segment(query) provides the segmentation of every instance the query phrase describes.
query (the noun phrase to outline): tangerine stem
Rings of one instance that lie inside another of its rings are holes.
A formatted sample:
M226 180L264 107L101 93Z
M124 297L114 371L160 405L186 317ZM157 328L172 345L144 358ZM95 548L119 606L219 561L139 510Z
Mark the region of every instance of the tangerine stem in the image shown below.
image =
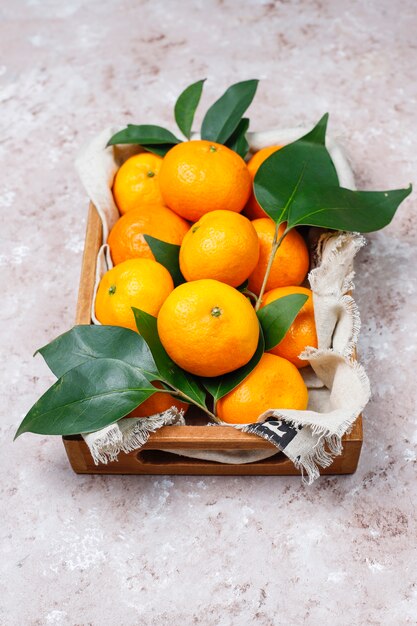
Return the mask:
M259 295L255 305L255 311L258 311L260 307L272 266L276 253L286 235L288 234L289 230L285 229L282 235L278 238L279 223L277 221L275 228L274 236L273 238L270 256L269 255L268 263Z
M242 292L245 295L247 295L251 297L256 301L257 299L257 295L251 291L245 288Z
M214 421L219 424L221 424L221 422L217 416L209 411L205 406L199 404L194 401L188 396L182 392L175 388L174 387L174 391L170 393L172 394L171 395L177 396L185 400L189 403L193 404L202 410Z

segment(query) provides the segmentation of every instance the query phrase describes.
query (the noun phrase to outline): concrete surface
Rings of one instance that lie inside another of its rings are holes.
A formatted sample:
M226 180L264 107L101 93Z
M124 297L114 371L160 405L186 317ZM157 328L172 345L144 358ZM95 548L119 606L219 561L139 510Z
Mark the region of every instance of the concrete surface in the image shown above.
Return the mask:
M373 398L365 414L365 442L358 472L354 476L325 478L306 489L298 478L78 477L70 471L60 438L25 435L12 445L13 432L25 413L53 379L40 357L32 358L33 351L73 325L87 203L72 163L82 143L107 124L160 123L174 128L171 111L177 94L190 82L207 76L202 110L232 82L255 77L262 79L250 116L253 129L314 123L326 110L331 112L331 129L347 150L362 189L396 188L416 180L417 14L414 0L392 1L232 2L77 0L3 0L0 6L0 177L2 304L0 311L2 338L1 506L0 623L9 626L61 625L128 626L190 625L219 626L417 624L416 483L417 426L415 381L416 361L416 199L411 196L385 231L369 236L369 244L358 259L356 297L364 319L359 351L373 384Z

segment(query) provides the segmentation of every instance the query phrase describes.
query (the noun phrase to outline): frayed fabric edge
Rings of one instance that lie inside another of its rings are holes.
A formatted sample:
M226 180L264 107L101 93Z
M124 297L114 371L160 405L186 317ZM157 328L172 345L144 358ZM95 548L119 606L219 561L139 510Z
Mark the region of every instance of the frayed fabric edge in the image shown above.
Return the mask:
M317 443L311 451L305 455L301 455L295 458L288 457L293 461L294 465L301 473L303 483L310 486L314 481L320 477L320 472L319 467L326 468L332 464L336 456L341 455L343 449L341 437L334 435L320 437Z
M341 455L343 451L342 436L331 434L319 436L317 443L309 453L292 458L290 454L288 456L293 462L295 467L301 472L302 482L307 485L311 485L314 481L320 477L320 472L319 467L326 468L330 466L336 457Z
M327 275L333 264L338 261L342 253L344 246L350 243L354 244L351 254L351 263L361 248L366 245L366 238L361 234L356 232L334 231L335 232L325 233L321 235L317 243L315 251L313 253L314 263L315 267L309 272L308 278L312 290L320 292L323 289L318 286L323 280L323 276ZM347 291L353 288L354 272L352 268L349 273L345 278L342 284L337 291L342 294ZM326 259L323 254L324 246L330 239L334 239L334 247L326 253Z
M340 300L340 305L347 311L352 322L351 336L347 343L343 353L346 356L350 357L354 353L358 340L360 332L361 326L361 322L359 310L357 305L354 299L349 295L344 294Z
M130 418L122 420L104 430L101 436L89 439L89 435L85 435L84 437L96 466L100 463L106 464L110 462L117 461L121 451L127 453L139 449L148 441L150 434L162 427L168 425L185 425L184 412L173 407L164 412L145 418Z
M122 433L117 423L107 429L100 436L93 439L88 435L82 435L88 446L95 465L101 463L106 464L109 462L116 460L122 444Z
M277 446L276 447L292 461L296 469L301 472L302 482L305 484L310 485L320 477L319 467L326 468L332 464L336 456L340 456L343 452L342 435L338 435L316 426L309 429L312 435L318 437L317 442L309 452L304 454L293 455L288 448L282 449ZM257 435L276 445L274 437L265 433ZM239 428L243 432L249 432L249 425ZM294 426L298 425L294 421L286 418L285 421ZM351 428L356 416L348 422ZM291 448L291 444L287 447Z

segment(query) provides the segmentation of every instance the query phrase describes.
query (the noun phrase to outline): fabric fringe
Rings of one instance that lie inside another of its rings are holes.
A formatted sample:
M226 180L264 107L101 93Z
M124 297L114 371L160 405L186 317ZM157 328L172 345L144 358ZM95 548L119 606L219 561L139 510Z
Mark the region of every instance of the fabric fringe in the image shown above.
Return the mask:
M342 441L342 435L329 433L327 429L317 426L312 426L310 429L313 436L318 436L318 440L312 449L308 453L299 455L295 458L288 454L286 449L282 450L292 461L294 465L301 473L303 483L310 485L320 476L320 472L319 467L324 468L328 467L332 464L335 457L341 455L343 450ZM278 450L281 450L277 445L272 433L270 435L266 432L256 433L263 438L276 446ZM239 429L243 432L250 432L250 425L240 426ZM285 421L293 426L297 426L297 420L289 420L288 417ZM356 419L356 414L353 419Z
M341 291L343 294L347 294L349 292L354 291L355 287L354 282L354 278L356 274L354 270L352 270L344 279L342 283Z
M308 428L313 436L323 437L329 439L329 443L331 443L332 449L339 449L339 444L335 443L336 439L342 440L341 439L353 426L354 423L364 407L362 407L359 412L355 411L349 414L349 416L339 424L337 429L333 432L329 431L327 427L317 424L307 424L301 420L282 416L277 419L282 419L286 423L294 427L303 426L303 428ZM275 416L279 417L279 412L277 412ZM241 429L245 431L245 428ZM331 439L333 436L335 439Z
M357 253L366 243L365 237L358 233L350 233L339 231L329 233L325 233L320 236L317 244L314 256L316 267L310 271L308 277L312 291L319 291L319 283L325 284L328 282L323 280L323 276L328 276L332 274L332 268L340 259L344 246L349 243L353 243L354 248L354 252L350 255L353 260ZM338 289L343 289L342 294L352 289L351 285L354 275L352 268ZM325 244L333 238L333 248L325 252Z
M124 437L121 449L122 451L127 453L143 446L149 438L150 434L154 432L163 426L176 424L179 425L184 425L185 423L183 410L177 410L174 406L163 413L154 415L147 418L140 418L135 425L129 434Z
M341 436L333 434L327 435L322 434L312 450L293 459L294 466L301 472L303 484L311 485L320 475L319 467L324 468L330 467L336 456L340 456L343 451L342 440Z
M122 452L127 453L139 449L148 441L150 434L154 432L163 426L176 424L181 425L185 425L184 412L173 407L164 412L145 418L129 418L129 420L123 420L113 425L100 436L91 441L86 440L88 446L95 464L112 462L118 460L118 455Z
M301 471L302 481L304 484L311 485L320 475L319 467L324 468L328 467L332 464L335 457L341 454L342 450L341 439L339 438L339 444L337 448L333 447L333 451L326 450L326 446L330 446L328 442L329 438L320 438L315 447L307 454L301 456L293 460L295 467Z
M117 460L117 457L122 445L122 434L117 423L116 423L100 435L90 442L86 441L93 459L95 465L102 463L106 464L109 462Z
M369 399L372 395L372 392L369 378L366 372L364 366L360 362L355 359L350 359L350 363L357 374L364 389ZM364 405L361 409L361 412L364 408Z
M361 327L361 322L359 310L357 305L353 298L349 295L343 295L340 299L340 304L343 309L347 312L352 323L352 327L350 339L348 341L344 350L344 355L350 357L353 353L356 347L358 340Z

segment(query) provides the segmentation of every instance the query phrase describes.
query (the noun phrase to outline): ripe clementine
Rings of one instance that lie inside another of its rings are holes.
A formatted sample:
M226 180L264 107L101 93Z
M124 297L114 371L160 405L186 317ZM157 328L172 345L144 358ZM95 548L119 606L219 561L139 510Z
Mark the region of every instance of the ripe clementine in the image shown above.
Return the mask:
M248 376L234 389L217 402L217 414L223 421L234 424L256 422L259 416L268 409L285 409L306 410L308 401L308 392L305 384L297 368L287 360L271 354L266 353Z
M286 287L276 288L266 293L263 297L261 307L262 307L280 298L292 294L303 294L309 297L299 312L296 318L283 339L277 346L270 350L271 353L284 358L288 360L299 369L308 366L308 361L304 361L298 358L300 354L308 345L317 348L317 340L312 293L310 289L299 287Z
M279 145L273 145L261 149L252 156L247 165L253 183L256 174L261 164L272 154L283 147ZM267 216L257 201L254 192L253 188L247 204L244 210L244 214L251 219L264 218Z
M131 307L136 307L154 316L158 314L160 308L164 301L173 289L173 282L170 274L167 269L152 259L131 259L116 266L104 274L98 288L95 303L95 313L98 320L103 324L120 326L136 330L135 320Z
M179 259L181 271L187 281L209 278L218 280L234 287L241 285L248 277L257 265L259 254L259 243L257 233L249 220L240 214L229 211L219 210L208 213L192 226L184 238L181 246Z
M309 266L309 256L306 244L299 233L294 229L287 234L276 253L265 289L270 290L276 287L298 285L302 283L307 273ZM253 225L258 234L260 245L260 251L258 264L249 278L249 289L259 295L267 267L271 251L275 228L274 222L269 218L261 218L252 221ZM285 224L281 224L278 233L278 237L285 231Z
M259 326L256 314L248 299L238 291L230 286L215 280L203 279L180 285L170 294L162 306L158 316L158 331L161 342L169 355L180 367L196 375L212 377L230 372L246 364L252 357L257 347L259 332Z
M189 228L189 224L175 213L163 205L148 205L131 210L120 218L113 227L108 238L112 258L115 265L132 258L155 258L143 235L147 234L166 242L180 245Z
M149 152L145 152L133 156L126 160L119 169L116 174L113 185L113 193L116 204L121 214L124 214L134 208L148 204L163 204L162 198L159 186L159 172L162 162L162 158Z
M164 157L159 177L160 187L165 204L177 213L186 219L195 222L208 212L216 210L224 210L241 212L247 201L251 190L251 178L246 164L238 154L224 145L204 140L192 140L174 146Z
M184 413L188 410L189 404L182 402L168 393L161 392L157 392L151 396L130 413L127 417L146 417L161 413L169 409L174 406L179 410L182 410ZM164 386L158 381L153 381L152 385L161 390Z

